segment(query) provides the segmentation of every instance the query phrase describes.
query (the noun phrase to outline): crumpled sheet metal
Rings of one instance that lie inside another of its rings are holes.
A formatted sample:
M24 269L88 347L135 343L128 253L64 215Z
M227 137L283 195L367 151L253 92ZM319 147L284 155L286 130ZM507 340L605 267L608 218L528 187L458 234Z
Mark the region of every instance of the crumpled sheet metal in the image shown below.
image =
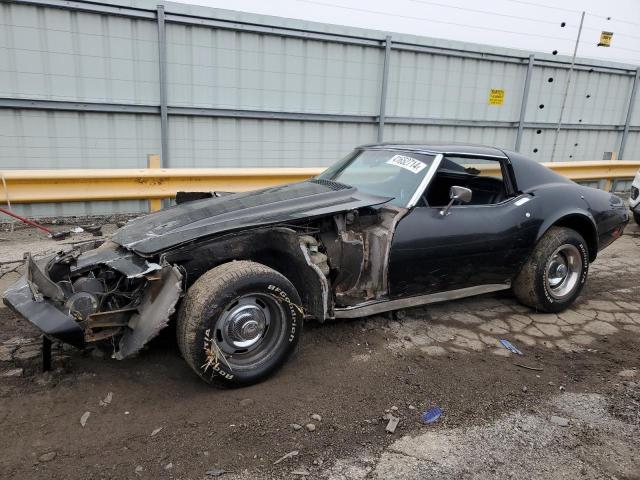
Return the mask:
M80 255L72 269L74 271L82 270L100 264L104 265L122 273L129 278L140 278L154 271L160 270L162 268L159 264L150 262L132 252L126 251L114 243L103 247L85 252Z
M182 293L182 274L178 268L170 265L166 265L160 269L160 279L151 281L138 308L138 313L133 314L129 322L128 328L120 340L118 351L112 356L120 360L135 354L164 328L168 325L170 318L175 311L176 305Z

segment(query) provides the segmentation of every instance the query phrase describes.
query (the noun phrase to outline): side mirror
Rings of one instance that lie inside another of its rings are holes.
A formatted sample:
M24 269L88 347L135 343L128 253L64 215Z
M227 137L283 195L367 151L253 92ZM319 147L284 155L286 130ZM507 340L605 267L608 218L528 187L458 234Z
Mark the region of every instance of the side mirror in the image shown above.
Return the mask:
M449 210L453 204L456 200L465 203L469 203L472 198L472 192L469 188L458 186L452 186L450 189L450 201L448 205L444 209L440 211L440 216L445 216L449 214Z

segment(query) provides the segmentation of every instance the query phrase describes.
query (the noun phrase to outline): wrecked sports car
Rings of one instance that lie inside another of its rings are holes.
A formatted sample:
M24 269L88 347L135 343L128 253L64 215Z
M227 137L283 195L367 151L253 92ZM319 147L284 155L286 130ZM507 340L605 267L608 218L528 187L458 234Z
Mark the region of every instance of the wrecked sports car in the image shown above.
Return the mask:
M265 378L285 362L301 337L304 321L362 317L388 311L508 289L524 304L540 311L557 312L569 306L579 295L596 254L621 235L629 217L622 199L606 192L579 185L514 152L468 145L421 145L379 144L359 147L347 157L308 181L243 193L221 194L180 204L130 222L99 246L91 245L37 261L27 254L27 274L5 293L4 302L43 331L45 335L81 348L92 345L110 349L113 358L122 359L135 354L176 316L177 342L186 362L206 382L221 386L249 385Z

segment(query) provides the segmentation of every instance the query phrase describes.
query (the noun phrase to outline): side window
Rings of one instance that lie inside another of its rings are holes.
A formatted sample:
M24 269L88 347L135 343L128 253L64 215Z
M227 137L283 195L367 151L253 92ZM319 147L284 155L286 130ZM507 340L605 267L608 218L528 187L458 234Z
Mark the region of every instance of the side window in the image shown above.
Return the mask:
M459 186L469 188L472 192L472 199L468 205L488 205L500 203L507 198L507 191L501 162L497 160L448 156L443 159L437 171L428 188L424 198L429 207L441 207L447 205L449 201L449 191L452 186Z

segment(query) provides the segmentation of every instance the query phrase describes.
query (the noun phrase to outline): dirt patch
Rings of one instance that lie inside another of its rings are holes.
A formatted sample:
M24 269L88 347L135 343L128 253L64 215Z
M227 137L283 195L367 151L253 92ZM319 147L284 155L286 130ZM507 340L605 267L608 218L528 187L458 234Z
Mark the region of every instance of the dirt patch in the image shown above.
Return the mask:
M530 477L531 468L541 468L539 478L576 477L584 466L586 479L612 475L631 479L638 466L638 394L636 370L640 367L640 337L623 326L633 326L638 296L635 288L640 269L634 236L624 236L594 264L588 286L577 305L564 316L543 317L520 307L509 294L492 295L408 312L404 315L307 325L298 352L276 376L259 385L237 390L214 390L199 381L180 357L171 326L136 358L118 362L95 354L57 349L52 374L38 373L39 357L17 360L14 351L0 365L0 372L24 367L22 377L0 377L0 426L3 432L0 478L206 478L206 471L216 468L228 471L222 478L292 478L294 470L304 469L314 478L413 478L465 478L483 465L482 475L493 478ZM6 309L0 307L0 345L17 337L27 339L31 348L38 343L37 332ZM436 405L445 411L436 425L423 426L419 414ZM401 418L396 434L385 433L385 410ZM526 354L522 357L514 356L496 343L506 336ZM411 449L433 447L429 455L404 449L403 436L416 439ZM584 330L594 320L612 326L616 331ZM561 427L548 421L551 414L570 419L571 427ZM465 448L468 462L452 461L451 450ZM275 460L294 450L300 453L273 466ZM314 423L315 432L292 427ZM524 333L533 324L543 336ZM538 371L515 366L514 362L543 369ZM579 324L580 333L560 328ZM84 428L79 421L85 412L90 412ZM518 333L532 338L532 343L516 338ZM606 275L607 265L618 274ZM111 402L103 405L111 391Z

